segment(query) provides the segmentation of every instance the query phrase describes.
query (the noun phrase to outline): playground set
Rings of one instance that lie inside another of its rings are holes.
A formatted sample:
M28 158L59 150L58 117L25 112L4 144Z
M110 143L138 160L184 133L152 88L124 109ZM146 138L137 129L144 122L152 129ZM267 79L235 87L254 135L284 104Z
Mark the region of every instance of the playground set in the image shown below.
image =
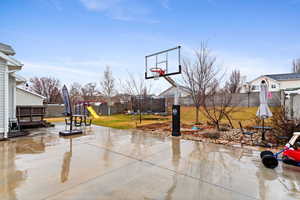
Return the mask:
M91 116L94 119L99 119L100 117L91 105L93 103L103 103L103 102L88 100L90 101L79 101L75 103L75 114L87 116Z
M62 90L62 94L65 107L65 111L64 113L66 126L70 128L59 132L60 136L67 136L77 134L82 134L83 132L81 128L84 123L84 126L91 126L92 122L92 120L90 116L94 119L98 119L100 117L96 112L91 105L91 101L85 101L77 102L75 105L75 113L73 113L73 111L67 87L64 85ZM75 130L74 128L75 125Z

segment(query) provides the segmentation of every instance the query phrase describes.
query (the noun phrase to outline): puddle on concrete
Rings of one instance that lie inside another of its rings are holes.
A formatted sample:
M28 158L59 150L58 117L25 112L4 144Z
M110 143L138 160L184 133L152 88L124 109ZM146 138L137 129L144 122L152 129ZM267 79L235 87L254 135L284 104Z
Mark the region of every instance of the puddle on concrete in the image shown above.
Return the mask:
M87 128L84 135L80 135L64 138L58 136L58 131L64 128L61 123L54 128L32 130L32 136L14 139L10 141L0 142L0 199L18 200L35 199L81 199L86 196L92 199L183 199L235 199L300 199L300 168L281 164L276 170L266 169L260 164L259 151L248 149L229 147L219 145L195 142L134 131L119 130L95 126ZM186 191L189 195L183 195Z

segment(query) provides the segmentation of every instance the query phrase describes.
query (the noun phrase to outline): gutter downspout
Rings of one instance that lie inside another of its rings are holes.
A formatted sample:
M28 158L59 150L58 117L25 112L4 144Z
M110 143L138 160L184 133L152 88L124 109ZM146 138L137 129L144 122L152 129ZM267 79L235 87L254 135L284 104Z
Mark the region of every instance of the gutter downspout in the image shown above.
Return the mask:
M6 65L5 69L4 78L4 139L8 139L9 123L9 102L8 104L9 95L8 91L9 73L7 65Z

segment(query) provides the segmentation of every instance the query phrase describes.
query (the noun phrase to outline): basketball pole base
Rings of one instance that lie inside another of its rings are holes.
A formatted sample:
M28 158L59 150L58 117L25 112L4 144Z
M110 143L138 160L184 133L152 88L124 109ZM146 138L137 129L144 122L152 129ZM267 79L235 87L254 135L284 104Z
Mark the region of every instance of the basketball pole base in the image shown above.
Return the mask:
M59 134L61 136L68 136L77 134L81 134L84 132L82 130L78 130L74 129L76 130L68 130L60 131Z
M180 127L180 105L173 105L172 108L172 136L181 136Z

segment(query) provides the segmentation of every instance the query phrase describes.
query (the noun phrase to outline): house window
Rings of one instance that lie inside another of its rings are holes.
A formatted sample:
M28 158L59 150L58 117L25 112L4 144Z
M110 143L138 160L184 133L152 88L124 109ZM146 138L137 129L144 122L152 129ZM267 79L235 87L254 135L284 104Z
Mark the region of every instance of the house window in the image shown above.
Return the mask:
M273 89L277 88L276 87L276 84L272 84L271 87Z
M259 90L259 86L257 85L252 85L251 90Z

